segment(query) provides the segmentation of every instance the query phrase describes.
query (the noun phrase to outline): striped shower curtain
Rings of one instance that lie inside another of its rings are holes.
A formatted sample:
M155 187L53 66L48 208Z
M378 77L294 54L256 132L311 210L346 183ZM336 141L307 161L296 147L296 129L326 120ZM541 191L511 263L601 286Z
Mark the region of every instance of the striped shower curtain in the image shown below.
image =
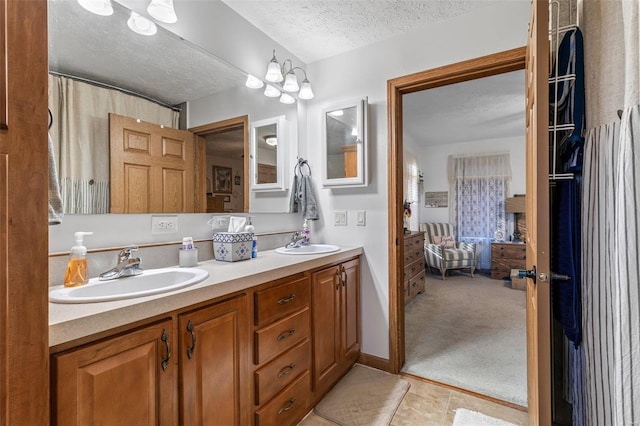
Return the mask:
M640 425L640 256L640 104L624 110L620 123L605 125L588 132L584 157L584 187L582 237L583 242L582 255L583 286L582 291L584 375L584 412L586 425Z

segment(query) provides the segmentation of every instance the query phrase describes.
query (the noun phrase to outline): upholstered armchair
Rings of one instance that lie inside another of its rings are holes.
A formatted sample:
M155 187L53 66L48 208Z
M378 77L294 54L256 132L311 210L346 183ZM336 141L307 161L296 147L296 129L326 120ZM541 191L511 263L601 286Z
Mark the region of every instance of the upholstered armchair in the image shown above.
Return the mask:
M423 223L419 225L421 231L425 232L425 258L427 267L437 268L441 273L443 281L445 280L446 272L453 269L469 269L473 278L476 266L476 250L475 243L470 243L456 242L453 229L453 225L448 223Z

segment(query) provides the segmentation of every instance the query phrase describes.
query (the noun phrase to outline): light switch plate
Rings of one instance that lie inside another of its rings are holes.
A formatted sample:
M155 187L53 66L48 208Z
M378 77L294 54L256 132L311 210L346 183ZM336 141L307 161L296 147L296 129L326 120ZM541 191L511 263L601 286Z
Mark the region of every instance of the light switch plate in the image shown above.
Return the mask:
M361 211L357 211L356 225L359 226L366 226L366 211L364 210L359 210Z
M334 226L347 226L347 211L335 211L334 214Z
M178 217L175 215L152 215L152 234L161 234L178 233Z

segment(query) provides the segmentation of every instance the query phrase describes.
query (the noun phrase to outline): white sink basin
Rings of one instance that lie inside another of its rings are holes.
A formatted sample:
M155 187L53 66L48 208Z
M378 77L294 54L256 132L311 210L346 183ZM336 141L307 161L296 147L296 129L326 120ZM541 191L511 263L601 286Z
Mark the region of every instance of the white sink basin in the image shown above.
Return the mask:
M56 303L82 303L101 302L125 299L146 296L168 292L186 287L202 281L208 277L208 271L197 268L162 268L160 269L146 270L140 275L104 281L94 278L90 279L88 284L82 286L70 288L59 288L49 291L49 301Z
M294 255L317 254L334 252L340 250L339 246L327 244L309 244L311 245L292 248L280 247L275 250L277 253Z

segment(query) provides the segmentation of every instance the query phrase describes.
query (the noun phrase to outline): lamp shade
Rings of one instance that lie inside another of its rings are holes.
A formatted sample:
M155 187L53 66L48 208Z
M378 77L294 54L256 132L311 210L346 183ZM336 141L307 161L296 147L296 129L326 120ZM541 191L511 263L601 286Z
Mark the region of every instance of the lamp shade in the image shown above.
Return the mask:
M508 213L525 213L526 209L526 198L523 194L519 196L515 196L510 198L505 199L505 211Z
M264 86L264 82L256 77L250 74L249 74L245 83L246 87L256 89L262 88Z
M298 84L297 78L293 70L292 70L287 73L287 74L285 78L283 86L283 90L287 92L295 92L299 91L300 88Z
M128 27L133 31L139 34L148 36L153 35L157 32L157 28L155 23L144 17L132 11L130 16L127 22Z
M291 104L295 103L295 98L289 94L283 93L282 94L280 97L280 102L284 104Z
M298 95L300 99L307 100L312 99L314 96L309 79L305 78L302 83L300 89L299 95Z
M152 0L146 10L150 16L159 21L165 23L173 23L177 22L177 16L174 9L173 0Z
M270 85L266 85L264 93L265 96L270 97L279 97L281 94L281 92L277 89L274 87Z
M114 13L112 5L110 0L78 0L78 3L85 9L95 14L102 16L109 16Z
M274 56L268 65L267 71L265 75L265 80L272 82L281 82L283 79L282 73L279 64Z

